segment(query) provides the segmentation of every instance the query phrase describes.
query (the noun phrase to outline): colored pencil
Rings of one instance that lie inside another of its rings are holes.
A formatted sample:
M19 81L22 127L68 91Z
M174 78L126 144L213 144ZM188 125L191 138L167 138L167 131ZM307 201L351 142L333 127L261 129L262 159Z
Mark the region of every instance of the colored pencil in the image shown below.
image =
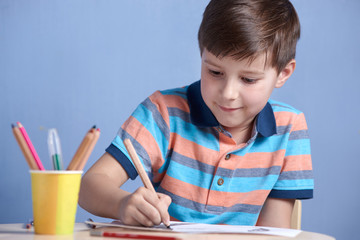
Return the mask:
M131 139L124 139L124 144L129 154L142 181L145 187L150 190L154 193L156 194L156 192L145 170L144 169L142 164L139 159L135 149L132 144L130 140ZM171 229L170 226L165 224L166 227Z
M76 170L82 170L84 167L92 152L100 136L100 130L98 127L93 133L94 137L91 140L91 142L88 148L87 148L83 157L78 163L75 167Z
M28 135L25 129L21 123L17 121L18 127L29 148L31 153L34 158L39 170L45 170L39 157Z
M143 167L142 163L141 163L133 146L130 140L129 139L125 139L123 142L129 154L142 181L145 187L155 193L157 193L156 192L146 172Z
M158 240L178 240L179 238L167 236L153 235L136 234L132 234L116 232L98 231L91 231L90 234L92 236L112 237L117 238L136 239Z
M39 170L39 169L32 154L31 153L30 148L29 148L18 127L13 124L12 123L12 128L13 134L24 156L26 161L29 166L31 170Z
M68 167L67 166L67 170L77 170L77 166L79 166L79 164L84 158L88 150L91 145L92 141L94 138L94 132L96 128L96 126L93 126L87 133L84 138L73 157Z

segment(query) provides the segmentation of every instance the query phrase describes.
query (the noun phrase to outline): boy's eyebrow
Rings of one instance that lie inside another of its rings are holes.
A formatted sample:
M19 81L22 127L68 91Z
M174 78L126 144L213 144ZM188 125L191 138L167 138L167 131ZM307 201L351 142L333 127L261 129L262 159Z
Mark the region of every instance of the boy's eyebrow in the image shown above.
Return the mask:
M257 70L250 70L247 69L240 71L244 74L248 74L263 75L264 73L263 71ZM206 59L204 59L204 62L208 64L212 65L216 67L221 68L220 66L214 63L210 60Z
M242 73L249 74L259 75L263 75L265 73L263 71L251 70L245 70L243 71L242 72Z
M219 68L221 67L207 59L204 59L204 62L208 64L212 65L216 67L220 67Z

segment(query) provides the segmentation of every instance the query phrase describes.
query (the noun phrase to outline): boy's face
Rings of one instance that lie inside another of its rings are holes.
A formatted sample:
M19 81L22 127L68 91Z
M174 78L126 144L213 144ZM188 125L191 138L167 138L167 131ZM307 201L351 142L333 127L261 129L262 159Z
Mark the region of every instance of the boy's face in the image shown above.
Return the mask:
M293 60L292 69L283 70L279 75L274 67L265 66L265 54L260 56L250 63L246 60L237 61L230 57L217 58L216 56L204 49L202 56L201 79L201 93L205 102L221 125L227 130L234 135L238 135L245 131L252 129L253 121L256 116L265 106L272 92L275 87L281 87L292 73L295 67L295 60Z

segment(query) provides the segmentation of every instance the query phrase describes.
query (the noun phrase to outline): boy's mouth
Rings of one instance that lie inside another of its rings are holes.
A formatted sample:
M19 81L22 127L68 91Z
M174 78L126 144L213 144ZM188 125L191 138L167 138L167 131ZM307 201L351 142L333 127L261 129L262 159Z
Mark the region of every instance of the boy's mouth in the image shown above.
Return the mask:
M225 106L218 105L221 110L225 112L233 112L237 110L241 109L241 107L234 108L232 107L223 107Z

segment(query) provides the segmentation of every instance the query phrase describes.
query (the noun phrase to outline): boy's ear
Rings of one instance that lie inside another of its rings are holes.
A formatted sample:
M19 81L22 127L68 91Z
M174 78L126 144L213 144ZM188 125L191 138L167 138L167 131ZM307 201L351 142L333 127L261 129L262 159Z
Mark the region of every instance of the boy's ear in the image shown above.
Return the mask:
M278 88L282 87L292 74L294 71L296 66L296 62L295 59L293 59L289 61L289 62L281 72L279 73L277 81L275 85L276 88Z

